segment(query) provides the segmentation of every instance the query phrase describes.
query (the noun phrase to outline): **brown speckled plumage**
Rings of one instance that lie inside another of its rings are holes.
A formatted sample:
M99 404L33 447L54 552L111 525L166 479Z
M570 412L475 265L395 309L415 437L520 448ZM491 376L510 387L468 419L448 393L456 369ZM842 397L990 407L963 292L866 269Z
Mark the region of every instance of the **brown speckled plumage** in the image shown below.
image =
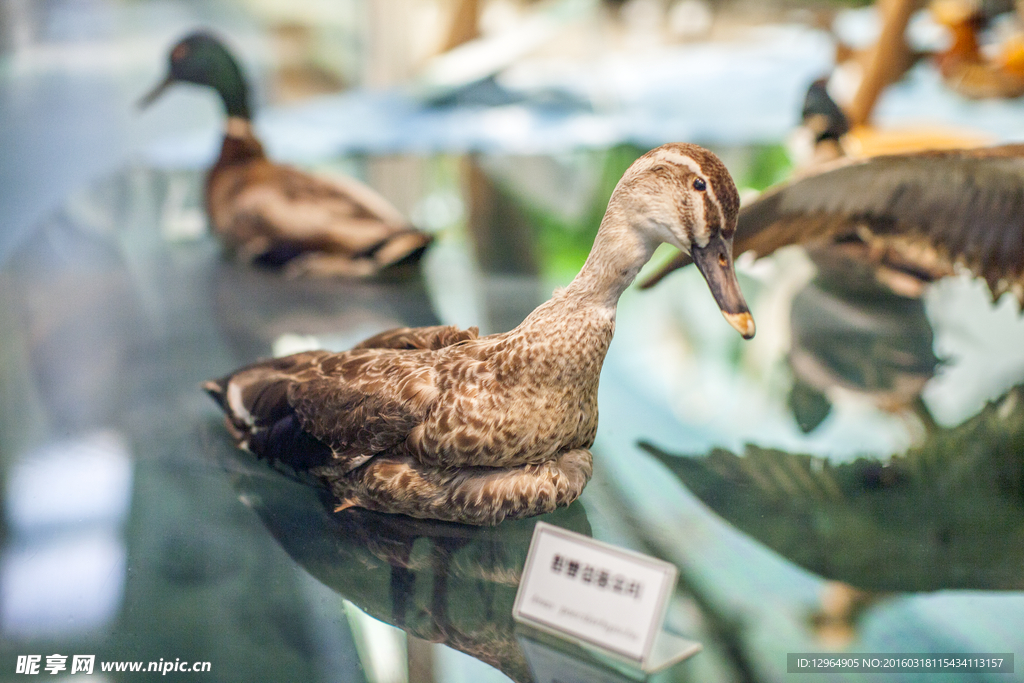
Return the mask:
M578 277L509 332L479 338L476 330L461 331L453 327L405 328L382 333L343 353L308 352L253 365L204 386L226 411L228 426L240 444L261 455L307 469L328 482L342 508L351 506L475 524L495 524L505 519L544 513L573 502L591 476L591 452L598 426L598 377L614 331L616 302L661 241L685 250L719 242L729 245L738 203L735 186L719 159L697 146L678 144L655 149L634 163L613 193L592 252ZM722 277L734 279L730 254L721 257ZM693 189L697 177L707 184L704 190Z

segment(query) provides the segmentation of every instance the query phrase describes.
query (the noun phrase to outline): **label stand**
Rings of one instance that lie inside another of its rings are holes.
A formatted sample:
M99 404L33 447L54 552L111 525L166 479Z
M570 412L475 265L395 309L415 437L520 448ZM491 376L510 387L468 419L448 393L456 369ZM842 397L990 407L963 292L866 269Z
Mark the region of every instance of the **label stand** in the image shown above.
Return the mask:
M671 633L662 629L656 636L648 668L643 669L647 673L652 673L663 670L700 652L703 648L702 644Z
M667 633L669 637L676 638L686 644L675 651L676 656L660 662L661 666L651 665L646 671L634 663L603 649L521 623L516 626L515 634L533 675L535 683L640 683L663 680L658 674L701 650L700 643L685 640Z

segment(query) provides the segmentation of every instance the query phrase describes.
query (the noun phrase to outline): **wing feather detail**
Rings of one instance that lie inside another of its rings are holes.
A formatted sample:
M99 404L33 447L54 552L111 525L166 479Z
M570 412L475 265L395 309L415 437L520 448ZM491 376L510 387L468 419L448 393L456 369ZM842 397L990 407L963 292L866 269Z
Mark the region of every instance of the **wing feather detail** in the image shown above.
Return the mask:
M842 161L819 173L796 180L769 191L741 210L734 242L734 255L752 251L760 258L788 245L856 237L903 242L933 249L948 265L962 264L987 281L995 296L1011 289L1021 298L1020 289L1024 279L1024 144L979 149L935 151L903 155L881 156L858 162ZM647 288L690 260L680 253L642 285Z
M258 455L285 462L297 469L328 462L342 472L351 470L379 453L401 449L410 432L422 422L437 395L430 351L417 352L371 349L334 354L324 351L307 352L251 365L226 378L203 385L227 413L229 427L238 442Z
M399 446L408 438L410 432L425 418L428 408L437 396L433 367L418 363L408 352L366 351L335 355L322 364L316 378L290 386L289 398L305 430L328 445L338 457L371 456Z
M463 330L453 325L411 328L407 327L388 330L365 340L353 348L360 349L383 348L413 350L438 350L455 344L464 341L479 339L479 330L476 326Z

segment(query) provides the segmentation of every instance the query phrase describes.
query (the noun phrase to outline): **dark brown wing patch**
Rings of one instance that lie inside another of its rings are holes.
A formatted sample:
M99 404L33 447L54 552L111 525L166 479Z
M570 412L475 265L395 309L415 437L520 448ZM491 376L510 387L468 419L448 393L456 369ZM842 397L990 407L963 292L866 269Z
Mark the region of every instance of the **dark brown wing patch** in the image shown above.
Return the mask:
M304 429L328 445L338 458L371 456L402 445L412 429L424 419L431 400L435 393L430 369L424 364L423 353L365 349L328 356L318 366L315 373L289 386L288 400L298 416Z
M353 348L362 349L381 348L415 350L437 350L464 341L473 340L479 338L479 329L475 326L464 331L455 326L433 326L429 327L411 328L407 327L388 330L365 340Z
M790 244L854 235L866 228L873 235L885 238L899 237L917 240L936 249L952 263L961 263L986 280L995 294L1024 276L1024 146L1015 145L983 150L952 151L880 157L799 180L772 192L742 210L735 242L737 254L751 249L760 256Z
M331 179L314 176L291 167L273 163L260 156L219 162L210 172L207 182L207 209L216 231L242 259L272 266L294 265L297 274L314 274L365 277L387 267L416 260L431 241L431 237L417 230L381 196L368 187L352 179Z

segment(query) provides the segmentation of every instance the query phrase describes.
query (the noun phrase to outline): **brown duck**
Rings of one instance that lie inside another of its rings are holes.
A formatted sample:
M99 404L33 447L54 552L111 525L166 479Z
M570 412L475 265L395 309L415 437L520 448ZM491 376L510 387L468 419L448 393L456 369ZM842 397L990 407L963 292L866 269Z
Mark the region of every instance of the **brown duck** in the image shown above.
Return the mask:
M579 495L592 474L591 446L596 435L598 379L614 331L617 300L662 241L693 255L726 319L746 338L754 335L754 324L736 280L730 251L739 197L727 169L715 155L695 145L671 144L653 150L633 163L615 188L588 259L576 278L509 332L480 337L475 328L463 331L449 326L392 330L373 337L344 353L314 351L256 363L203 386L225 411L227 426L239 445L258 455L320 477L336 495L339 510L353 506L420 517L486 525L547 512L569 504Z
M226 131L219 158L206 176L205 205L211 225L226 247L242 261L283 268L288 275L317 275L351 277L368 277L387 267L417 259L432 239L414 228L392 205L370 188L353 179L320 178L269 160L252 130L248 90L242 71L223 44L210 33L198 32L187 36L171 50L169 75L141 102L145 107L173 83L184 82L212 87L219 93L227 114Z

